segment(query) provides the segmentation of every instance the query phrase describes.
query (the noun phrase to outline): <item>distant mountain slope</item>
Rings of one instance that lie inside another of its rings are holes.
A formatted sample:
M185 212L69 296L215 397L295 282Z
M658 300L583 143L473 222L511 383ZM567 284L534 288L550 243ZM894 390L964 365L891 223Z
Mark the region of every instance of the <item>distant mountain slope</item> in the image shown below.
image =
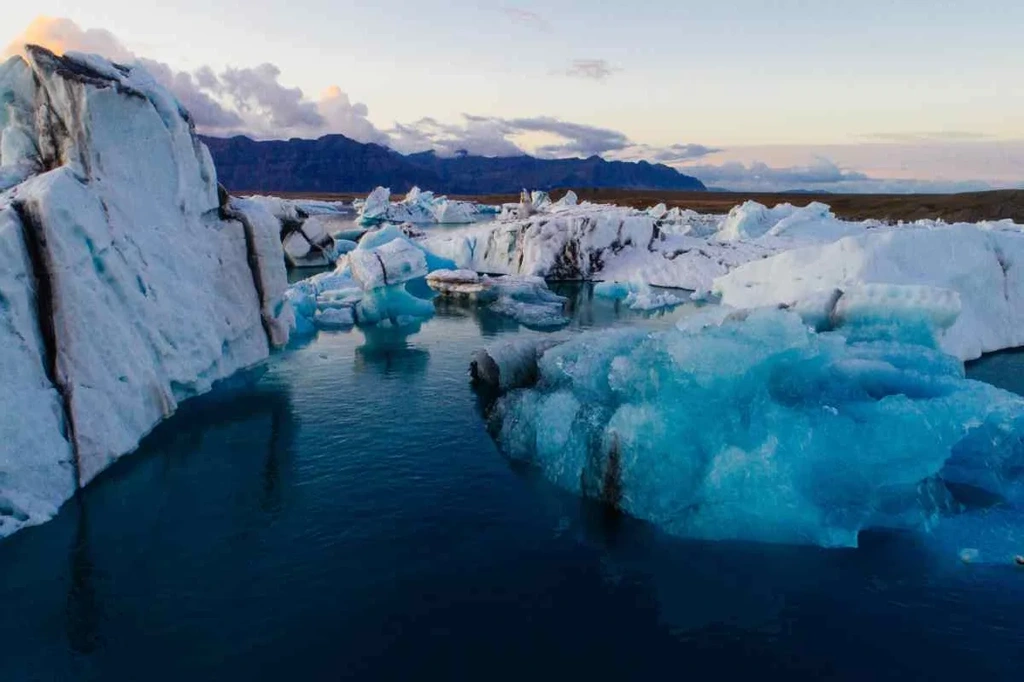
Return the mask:
M430 151L406 156L380 145L360 143L341 135L328 135L315 140L258 141L242 136L227 138L203 137L213 156L220 181L230 190L242 191L321 192L366 192L381 184L402 193L415 185L438 192L457 194L476 194L518 192L521 188L548 189L559 187L583 187L658 190L704 190L704 184L660 163L607 161L596 156L585 159L540 159L528 156L492 158L466 155L453 158L441 158Z

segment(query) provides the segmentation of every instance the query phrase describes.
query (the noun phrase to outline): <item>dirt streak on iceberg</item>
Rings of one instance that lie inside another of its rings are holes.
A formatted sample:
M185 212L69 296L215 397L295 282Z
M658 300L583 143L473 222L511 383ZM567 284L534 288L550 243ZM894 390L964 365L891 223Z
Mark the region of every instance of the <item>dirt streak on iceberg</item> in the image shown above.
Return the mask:
M284 298L286 276L277 225L245 203L222 206L210 155L195 134L189 113L141 68L118 65L92 55L69 54L63 57L30 45L25 58L15 57L0 66L0 97L7 105L0 117L0 356L5 380L0 388L0 536L51 517L66 498L139 442L159 421L173 413L180 401L209 389L214 382L267 357L271 347L287 343L292 311Z

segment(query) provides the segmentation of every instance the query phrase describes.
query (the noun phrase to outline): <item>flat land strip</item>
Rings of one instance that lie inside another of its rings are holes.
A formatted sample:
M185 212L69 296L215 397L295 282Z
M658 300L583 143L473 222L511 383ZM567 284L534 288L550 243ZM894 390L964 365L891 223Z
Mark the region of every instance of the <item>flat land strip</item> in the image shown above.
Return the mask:
M770 206L787 202L801 207L816 200L830 205L837 216L849 220L877 219L890 222L940 219L949 222L972 222L1008 219L1024 225L1024 190L1003 190L954 194L916 194L910 195L707 192L658 191L618 189L574 189L581 200L645 208L661 203L704 213L725 213L735 205L751 200ZM349 201L367 196L362 193L267 193L283 197ZM519 201L518 194L451 197L495 204ZM556 190L550 193L554 199L560 198L566 190Z

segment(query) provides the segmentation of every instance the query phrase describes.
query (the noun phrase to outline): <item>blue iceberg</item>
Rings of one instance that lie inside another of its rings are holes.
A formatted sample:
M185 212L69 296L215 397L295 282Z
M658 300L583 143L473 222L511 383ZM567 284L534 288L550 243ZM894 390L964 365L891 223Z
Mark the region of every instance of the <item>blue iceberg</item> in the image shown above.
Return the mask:
M674 534L691 537L855 547L859 531L870 528L930 528L944 515L961 513L972 505L962 492L984 490L1000 499L1019 500L1011 480L1021 464L1024 429L1024 400L990 385L966 379L961 362L941 352L915 321L904 333L898 319L889 319L883 333L877 319L861 324L856 318L832 331L817 332L795 312L779 310L732 313L719 309L664 333L629 330L584 334L528 357L537 370L518 374L537 377L532 386L510 390L489 407L488 424L501 450L512 459L534 464L555 484L654 523Z

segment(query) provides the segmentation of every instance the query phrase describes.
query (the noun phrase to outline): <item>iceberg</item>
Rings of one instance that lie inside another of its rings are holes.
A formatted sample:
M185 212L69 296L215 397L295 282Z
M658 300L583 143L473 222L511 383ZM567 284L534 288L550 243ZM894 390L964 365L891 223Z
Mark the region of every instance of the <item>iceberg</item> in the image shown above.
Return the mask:
M0 357L4 378L0 401L0 536L48 519L67 498L121 456L135 449L140 439L187 398L210 389L213 383L266 358L272 347L285 345L294 320L287 298L281 239L268 212L219 192L210 154L195 134L190 114L141 68L114 64L96 56L70 53L62 57L30 45L24 58L15 57L0 66L0 176L4 183L0 204Z
M652 311L675 307L683 303L683 299L668 291L656 291L649 285L644 282L616 282L601 282L595 285L594 294L599 297L623 301L630 309L642 311Z
M355 248L340 257L334 271L321 274L295 284L287 292L298 317L292 333L298 338L308 336L319 330L345 330L353 326L409 328L434 314L433 302L415 296L406 289L406 284L423 278L428 272L428 254L395 225L367 232Z
M867 285L919 285L957 293L961 310L955 322L940 334L941 348L965 361L976 358L984 353L1024 345L1024 234L1018 226L993 224L967 225L923 224L873 229L826 244L796 249L741 266L714 281L714 289L728 306L747 308L783 305L792 306L816 300L834 291ZM907 305L897 297L880 296L870 303L880 315L894 305Z
M427 272L426 259L422 250L404 239L396 239L373 249L356 249L349 254L349 264L353 278L365 291L401 283L425 276Z
M676 226L670 232L665 222L644 211L614 206L584 203L572 206L571 201L551 203L540 198L536 206L531 198L528 202L509 208L494 222L428 234L419 241L428 251L453 261L455 268L489 273L539 276L556 280L613 280L642 282L655 286L686 289L710 289L715 277L723 275L736 266L778 252L773 244L729 242L686 234L682 227Z
M486 213L492 213L493 209L486 208L472 202L451 200L444 196L435 197L433 193L414 186L401 202L390 202L390 189L378 186L366 199L357 206L360 222L367 226L387 222L392 223L435 224L460 224L476 222Z
M977 487L999 478L985 472L1009 471L1019 459L1017 442L1024 433L1024 400L990 385L965 379L961 362L936 348L934 337L923 337L913 320L905 329L898 315L891 316L883 336L877 321L852 316L832 331L816 332L795 312L780 310L732 311L721 307L701 319L692 318L664 333L629 330L583 334L551 348L491 350L485 355L503 369L483 371L486 361L478 356L474 375L498 377L485 383L508 390L487 409L488 426L500 448L511 459L532 464L557 485L653 523L674 534L690 537L855 547L859 531L871 528L927 528L961 508L955 488L943 479L959 461Z
M528 328L547 329L563 326L569 322L564 312L566 298L551 292L543 278L537 277L512 275L499 277L482 276L467 270L437 270L427 276L427 284L443 297L473 301L493 313L511 318Z

